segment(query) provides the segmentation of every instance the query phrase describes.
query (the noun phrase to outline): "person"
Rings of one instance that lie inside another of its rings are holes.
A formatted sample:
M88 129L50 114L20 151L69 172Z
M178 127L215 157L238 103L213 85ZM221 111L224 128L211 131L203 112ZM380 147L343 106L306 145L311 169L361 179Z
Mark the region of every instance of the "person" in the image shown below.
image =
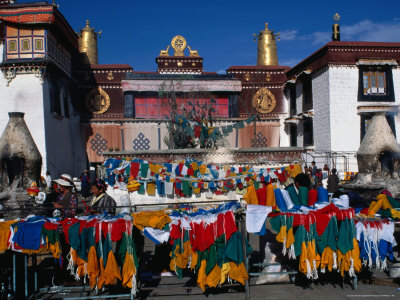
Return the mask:
M330 175L328 177L327 189L329 193L335 193L338 191L339 187L339 182L340 182L338 177L336 173L337 173L337 170L334 168L333 168Z
M46 183L46 189L49 190L50 190L52 182L52 178L50 172L48 171L46 171L45 181Z
M88 170L86 170L88 169L84 170L80 177L81 183L81 193L84 198L88 197L91 195L90 192L90 178Z
M290 197L294 203L295 205L299 205L299 199L298 201L299 192L299 188L301 187L305 187L309 189L311 185L311 182L308 176L304 173L299 173L294 179L294 183L293 183L289 185L284 189L288 191Z
M323 171L328 173L328 177L330 174L330 170L327 164L324 164Z
M322 182L323 176L322 169L317 169L315 176L315 188L317 188L321 186L322 186Z
M116 204L115 200L105 192L106 188L106 185L103 179L95 179L92 184L91 189L93 196L90 206L91 213L102 213L106 212L109 214L113 215L115 214Z
M314 178L317 172L316 162L314 161L312 161L311 174Z
M60 178L54 181L58 185L60 193L56 200L54 204L54 208L59 209L61 213L61 217L63 218L67 217L72 218L76 216L78 203L78 198L76 194L73 190L73 185L71 177L67 174L63 174Z

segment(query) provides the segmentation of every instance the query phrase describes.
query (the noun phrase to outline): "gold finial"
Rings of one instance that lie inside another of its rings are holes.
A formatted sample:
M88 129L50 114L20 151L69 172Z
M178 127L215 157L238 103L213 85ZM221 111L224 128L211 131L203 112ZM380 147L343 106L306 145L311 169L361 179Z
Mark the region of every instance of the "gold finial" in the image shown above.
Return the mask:
M332 41L340 41L340 26L339 24L340 16L337 12L333 17L334 23L332 26Z
M80 29L79 38L79 48L80 52L84 54L84 61L89 64L96 65L98 64L98 53L97 38L101 33L101 31L97 33L96 33L94 28L90 27L90 21L86 19L86 26L82 29Z
M338 23L340 19L340 15L337 13L333 16L333 20L337 22L335 23Z
M266 21L265 25L265 29L261 31L258 35L253 34L255 40L257 38L258 43L257 48L257 65L267 66L268 65L278 65L277 49L276 44L276 39L279 38L279 33L276 34L268 28L268 24Z

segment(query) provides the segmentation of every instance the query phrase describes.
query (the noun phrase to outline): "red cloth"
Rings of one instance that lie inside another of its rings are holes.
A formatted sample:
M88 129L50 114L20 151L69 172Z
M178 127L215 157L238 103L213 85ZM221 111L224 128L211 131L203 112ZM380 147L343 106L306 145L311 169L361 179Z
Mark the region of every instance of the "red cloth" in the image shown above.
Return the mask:
M69 244L69 228L74 224L78 222L79 222L79 220L74 218L67 218L59 222L63 228L63 232L65 237L65 241Z
M201 132L201 126L195 126L194 129L195 137L200 138Z
M130 177L137 178L140 167L140 163L138 163L132 162L130 168Z
M313 189L311 189L310 191L309 189L308 198L308 206L312 206L316 203L318 199L318 195L317 190Z
M266 204L267 191L265 190L268 190L264 187L262 188L261 188L257 190L256 191L257 196L258 200L258 205L262 205L265 206Z
M217 237L219 237L223 234L225 233L226 242L230 239L231 235L237 231L237 227L235 221L234 214L230 211L223 214L222 213L217 216Z

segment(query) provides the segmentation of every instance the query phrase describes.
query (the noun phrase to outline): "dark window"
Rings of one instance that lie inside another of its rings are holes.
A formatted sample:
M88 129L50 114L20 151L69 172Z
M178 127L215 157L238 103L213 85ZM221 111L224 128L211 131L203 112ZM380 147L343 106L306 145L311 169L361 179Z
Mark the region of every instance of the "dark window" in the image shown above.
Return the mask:
M293 147L297 147L297 125L293 124L291 124L290 127L290 146Z
M135 111L134 98L133 94L130 93L126 93L124 96L125 100L124 107L124 117L127 118L135 118Z
M290 87L289 91L290 95L290 113L291 115L295 115L297 113L296 102L296 87L293 83Z
M313 138L313 121L311 120L305 120L304 123L304 136L303 134L304 142L304 147L311 146L313 146L314 143Z
M302 87L303 97L303 111L306 111L312 109L313 105L312 100L312 84L311 77L307 76L304 76L302 81L303 89Z
M50 110L52 114L56 114L60 116L61 116L61 111L60 94L60 90L58 84L54 83L53 83L50 90Z
M365 115L361 115L361 131L360 129L361 137L360 141L361 143L367 131L372 119L373 115L372 114L369 114ZM393 114L387 113L386 115L386 119L395 137L396 137L396 133L394 116Z
M359 94L358 101L395 101L393 89L392 69L387 66L360 66L359 71Z
M64 116L65 118L69 118L70 117L69 104L68 98L67 95L64 95L64 101L63 99L64 109Z

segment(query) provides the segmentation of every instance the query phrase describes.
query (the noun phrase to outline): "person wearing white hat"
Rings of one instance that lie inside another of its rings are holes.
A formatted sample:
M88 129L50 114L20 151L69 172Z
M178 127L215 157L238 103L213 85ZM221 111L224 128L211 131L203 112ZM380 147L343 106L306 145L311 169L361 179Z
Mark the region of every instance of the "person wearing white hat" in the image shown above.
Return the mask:
M72 190L73 186L72 178L68 174L64 174L60 176L60 178L53 181L59 185L60 193L55 202L53 206L61 211L61 217L75 217L77 212L78 198L74 191Z

